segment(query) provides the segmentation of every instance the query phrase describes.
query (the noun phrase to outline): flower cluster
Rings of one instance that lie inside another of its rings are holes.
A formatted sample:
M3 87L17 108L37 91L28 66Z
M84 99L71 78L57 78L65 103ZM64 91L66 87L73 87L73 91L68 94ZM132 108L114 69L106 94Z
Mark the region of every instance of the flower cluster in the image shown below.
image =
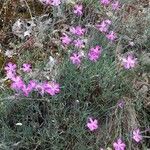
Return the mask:
M117 34L113 31L108 31L109 28L111 24L111 22L108 18L107 20L104 20L100 23L95 26L99 29L98 30L105 34L107 39L111 41L113 41L117 38ZM111 4L112 10L113 9L114 10L118 10L120 8L120 4L119 1L113 1L112 4L111 1L112 0L100 0L100 3L105 6L109 6Z
M65 33L61 34L64 35L59 39L61 40L63 45L68 46L70 45L71 47L71 45L76 47L77 48L84 48L84 42L82 38L80 37L84 35L86 31L84 27L83 29L81 26L72 27L74 26L70 27L70 31L71 37L70 37Z
M102 50L103 49L99 46L92 47L89 51L87 55L81 55L81 53L80 53L85 47L85 43L86 39L83 38L85 34L86 32L87 34L87 29L82 27L83 26L77 25L79 26L71 26L68 33L62 33L62 37L60 39L63 45L66 46L72 46L76 49L73 49L78 52L73 52L70 57L71 62L77 66L81 66L80 65L82 61L83 56L87 56L87 58L91 61L96 62L99 58L101 54ZM75 4L74 6L73 13L79 16L83 14L83 8L82 4ZM97 26L99 29L100 30L106 32L108 29L111 23L111 21L109 20L105 20L102 24ZM109 33L108 38L112 39L111 35L113 34L111 33Z
M117 37L116 33L113 31L108 31L109 28L111 24L111 20L107 19L108 20L103 20L101 23L97 24L96 23L96 28L107 36L105 37L111 41L114 41Z
M98 129L99 125L98 124L98 120L96 119L92 119L92 117L89 117L88 120L87 124L86 125L86 126L89 130L93 132L94 131ZM116 142L113 143L113 148L116 150L125 150L126 146L126 145L122 140L121 138L118 138ZM142 136L139 129L135 129L134 131L133 129L133 133L132 137L137 143L141 141L142 140Z
M17 71L16 68L17 68L16 64L14 64L10 62L5 66L4 70L5 69L8 80L9 78L12 81L11 88L16 91L18 92L22 92L24 95L25 96L29 96L29 94L33 91L37 91L42 95L46 93L47 93L52 96L55 95L60 92L60 87L58 83L53 82L39 83L33 80L30 80L28 84L26 84L24 80L20 77L22 76L17 75ZM21 69L22 70L27 73L31 71L31 66L32 65L25 63Z
M103 50L101 46L99 45L94 46L89 48L88 53L87 51L86 56L82 50L86 49L86 43L84 38L87 32L87 29L80 25L75 25L77 26L71 26L68 33L64 32L60 38L61 41L64 47L68 47L71 46L73 47L75 52L71 53L70 57L70 61L75 65L78 67L81 65L84 55L89 60L93 62L97 62L100 58ZM60 93L60 85L54 81L49 82L47 81L43 82L39 82L34 80L29 80L27 84L24 79L17 73L17 65L11 62L9 62L4 68L6 72L7 78L11 80L11 89L15 90L17 92L22 94L27 97L33 92L37 92L41 94L42 96L45 94L49 94L47 95L53 96L59 93ZM94 26L101 32L105 35L105 37L111 41L115 41L117 39L117 35L114 31L110 30L110 26L112 25L112 21L108 19L106 19L101 22L95 25ZM132 55L128 55L128 56L122 58L122 64L125 69L130 69L134 68L137 63L137 59ZM96 131L99 127L99 124L97 119L93 119L93 117L89 117L87 120L86 127L87 128L92 132ZM125 150L127 146L126 145L122 138L118 137L117 138L113 143L112 146L115 150ZM107 6L111 5L112 9L114 10L118 10L120 6L119 1L105 0L100 0L101 5ZM132 138L135 142L139 143L143 138L140 129L136 129L132 131ZM77 16L82 16L83 14L83 5L81 4L75 4L73 8L73 13ZM43 3L47 5L58 6L61 4L61 0L39 0ZM20 69L22 71L26 74L27 73L32 72L32 68L31 64L25 63L24 63ZM125 104L124 100L120 100L117 104L117 105L120 109L124 109ZM130 43L131 47L134 43Z
M97 46L90 48L89 52L88 52L87 56L89 60L95 62L99 60L97 59L99 59L102 52L102 47L101 47L97 45ZM70 56L70 58L71 62L76 65L79 66L81 63L81 59L82 59L84 55L82 53L76 52L74 53Z

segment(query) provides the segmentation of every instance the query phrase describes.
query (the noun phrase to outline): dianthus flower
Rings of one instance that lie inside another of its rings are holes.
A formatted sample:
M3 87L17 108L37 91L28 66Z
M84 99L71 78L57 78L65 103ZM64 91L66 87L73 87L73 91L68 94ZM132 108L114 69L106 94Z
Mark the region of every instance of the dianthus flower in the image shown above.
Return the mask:
M26 96L27 97L32 90L29 86L27 86L24 84L21 90L22 90L22 91L25 97Z
M72 34L76 34L76 27L72 27L71 25L70 30L70 31Z
M67 34L63 33L63 36L59 39L61 39L63 44L65 45L69 45L71 42L71 40Z
M81 61L81 55L80 55L77 53L73 53L71 57L70 56L70 60L71 60L73 64L78 65L80 65Z
M52 1L51 4L51 5L56 6L60 5L61 4L61 0L50 0Z
M128 56L123 58L122 61L122 63L125 69L129 69L134 68L137 63L137 59L132 56L134 55L128 55Z
M84 35L85 31L85 28L80 27L82 26L77 26L75 27L70 27L70 32L79 36Z
M119 1L116 1L112 3L112 9L114 10L118 10L120 6Z
M82 39L78 39L73 41L74 42L74 46L77 48L81 48L79 49L84 48L84 41Z
M110 4L110 0L100 0L100 3L105 6L109 5Z
M101 54L102 50L103 49L99 46L95 46L95 47L90 49L88 54L88 58L92 61L94 61L94 62L98 60Z
M114 31L110 31L106 36L110 41L114 41L117 37L116 33Z
M98 121L95 119L89 118L89 123L88 121L87 126L91 132L92 131L93 131L97 129L98 127Z
M24 84L21 90L22 90L25 96L28 96L31 91L33 91L36 86L36 82L34 80L30 80L28 84L29 85L26 85Z
M96 26L100 31L105 33L106 32L107 32L110 25L111 25L111 21L109 20L105 20L103 21L99 24L96 25Z
M132 138L138 143L142 140L142 136L140 132L140 129L137 129L133 131L133 137Z
M25 72L30 72L31 70L31 64L24 63L22 67L22 70Z
M126 144L125 146L125 142L124 144L123 141L119 138L116 143L115 141L113 144L114 149L117 150L125 150Z
M11 72L15 72L16 70L16 66L17 68L16 64L14 64L10 62L5 66L4 70L5 69L8 73L8 71Z
M45 92L45 83L37 83L35 87L36 92L37 91L43 96Z
M73 10L74 14L81 16L83 13L82 11L83 7L80 3L80 5L78 4L77 3L74 7L74 12Z
M118 107L122 109L123 108L125 104L124 100L119 100L118 103Z
M13 78L12 81L13 81L11 85L11 88L17 90L21 90L23 88L24 84L24 83L21 77L19 76L17 76Z
M58 83L51 81L53 82L47 83L45 85L45 92L46 92L52 96L56 95L57 94L60 92L60 85Z
M30 86L30 88L34 89L35 88L37 84L36 81L32 80L30 80L28 86Z
M6 73L7 78L13 80L14 77L15 79L16 73L17 72L8 71Z

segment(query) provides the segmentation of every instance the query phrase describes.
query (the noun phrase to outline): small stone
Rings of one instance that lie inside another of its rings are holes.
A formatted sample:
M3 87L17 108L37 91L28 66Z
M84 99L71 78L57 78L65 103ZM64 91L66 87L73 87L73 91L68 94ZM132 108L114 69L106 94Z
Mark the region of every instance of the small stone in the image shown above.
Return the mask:
M16 123L17 126L22 126L22 123Z

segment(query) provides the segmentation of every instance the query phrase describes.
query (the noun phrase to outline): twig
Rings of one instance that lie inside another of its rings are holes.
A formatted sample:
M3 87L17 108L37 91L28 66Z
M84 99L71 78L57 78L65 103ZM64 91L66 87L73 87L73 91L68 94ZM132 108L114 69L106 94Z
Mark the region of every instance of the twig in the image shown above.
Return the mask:
M34 99L36 98L22 97L20 97L13 95L8 97L2 98L0 98L0 102L7 100L10 100L11 98L11 101L16 100L26 100L39 101L49 102L49 99L47 98L40 98L42 99L38 98Z
M31 19L33 19L33 18L30 7L29 6L26 0L24 0L25 3L28 9Z

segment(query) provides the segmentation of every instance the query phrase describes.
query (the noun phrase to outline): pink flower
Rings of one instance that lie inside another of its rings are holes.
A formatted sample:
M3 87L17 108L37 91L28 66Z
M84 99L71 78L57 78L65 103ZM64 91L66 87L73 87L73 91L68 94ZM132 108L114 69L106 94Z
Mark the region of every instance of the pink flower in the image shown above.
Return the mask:
M109 20L105 20L103 21L99 24L96 25L96 26L100 31L105 33L106 32L107 32L110 25L111 25L111 21Z
M52 96L53 96L59 93L60 91L60 85L58 83L53 82L45 84L45 92L46 92Z
M72 34L76 34L76 28L74 27L70 27L70 31Z
M43 96L45 92L45 84L41 83L37 84L36 83L35 89Z
M25 72L30 72L31 70L31 64L24 63L22 67L22 70Z
M74 46L77 48L81 48L79 49L84 48L84 41L81 39L76 39L78 40L74 40Z
M94 120L91 118L89 118L89 123L88 121L87 126L91 132L92 131L93 131L97 129L98 127L98 122L95 118Z
M59 0L51 0L51 5L56 6L60 5L61 3L61 1Z
M11 88L17 90L21 90L23 88L24 84L24 83L21 77L19 76L17 76L13 78L13 83L11 84Z
M74 12L73 10L74 14L81 16L83 13L82 11L83 7L84 6L80 5L76 4L74 7Z
M118 107L120 107L122 109L123 108L125 104L124 100L119 100L118 103Z
M105 23L107 23L109 25L111 25L111 20L107 19L103 21L105 21Z
M12 79L15 78L16 74L16 72L8 71L7 71L6 75L8 79L14 80Z
M28 86L32 89L34 89L35 88L37 84L34 80L30 80Z
M67 34L63 33L63 36L59 39L61 39L63 44L65 45L69 45L71 42L71 40Z
M111 0L100 0L100 3L105 6L109 5L110 1Z
M21 89L24 94L24 96L28 96L29 94L32 90L33 89L29 86L26 86L25 83L22 88L23 89Z
M36 82L32 80L30 80L28 85L26 86L25 84L22 88L22 90L25 96L28 96L31 91L33 91L33 90L36 86Z
M5 69L8 73L8 71L11 72L15 72L16 70L16 66L17 68L16 64L14 64L10 62L5 66L4 70Z
M79 26L75 26L77 27L72 27L70 28L70 32L79 36L84 35L85 31L85 30L86 29Z
M94 61L94 62L98 60L101 54L102 50L103 49L99 46L95 46L95 48L91 48L88 54L88 58L92 61Z
M70 56L70 60L71 60L73 64L78 65L80 65L81 61L81 55L80 55L77 53L73 53L71 57Z
M28 85L27 86L24 84L21 90L22 90L25 96L28 96L31 91L33 91L33 90L36 86L37 85L35 81L34 80L30 80Z
M106 35L106 36L110 41L114 41L117 37L116 33L114 31L110 31L109 34Z
M80 36L83 35L84 35L85 31L85 28L83 28L79 26L77 26L76 29L76 34Z
M13 80L14 77L15 79L16 73L16 68L17 68L16 64L14 64L10 62L5 66L4 70L5 69L6 70L6 74L7 78Z
M96 26L101 32L105 32L109 29L108 28L107 24L103 21L101 24L97 24Z
M61 4L61 1L59 0L40 0L41 3L48 5L57 6Z
M114 149L117 150L125 150L126 144L125 146L125 142L124 144L120 138L116 141L118 142L114 142L113 145Z
M140 129L137 129L133 131L133 137L132 138L138 143L142 140L142 136L140 132Z
M114 10L118 10L120 6L119 1L116 1L112 3L112 9Z
M122 61L122 63L125 69L129 69L134 68L137 63L137 59L132 56L133 55L128 55L128 56L123 58Z

